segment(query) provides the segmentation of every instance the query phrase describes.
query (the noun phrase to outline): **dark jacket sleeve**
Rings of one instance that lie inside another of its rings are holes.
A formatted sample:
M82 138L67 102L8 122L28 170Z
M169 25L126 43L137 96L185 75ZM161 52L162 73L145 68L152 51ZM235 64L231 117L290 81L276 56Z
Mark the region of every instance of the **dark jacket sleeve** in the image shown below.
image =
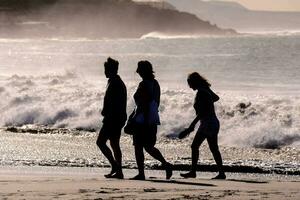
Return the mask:
M147 112L148 105L150 101L151 97L147 89L146 84L143 80L142 82L140 82L138 87L134 95L134 99L137 106L137 111L138 113L143 112L143 113Z
M106 92L104 99L104 103L103 107L102 114L104 117L104 122L107 121L113 121L123 123L125 123L127 116L126 112L127 100L127 92L125 84L120 80L113 80L109 85Z

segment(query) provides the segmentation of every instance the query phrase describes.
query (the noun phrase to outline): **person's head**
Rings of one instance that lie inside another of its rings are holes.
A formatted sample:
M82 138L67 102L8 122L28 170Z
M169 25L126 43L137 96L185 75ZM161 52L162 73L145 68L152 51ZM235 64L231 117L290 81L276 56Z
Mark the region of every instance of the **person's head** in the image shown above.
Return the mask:
M153 79L154 77L154 73L152 65L149 61L145 60L146 61L140 61L138 62L138 66L136 72L144 79Z
M190 74L189 75L187 79L187 80L189 87L193 89L194 90L196 90L200 88L201 87L210 87L211 85L205 78L198 73L196 72L194 72Z
M104 64L105 74L107 78L110 78L117 75L118 71L119 62L118 61L113 59L109 57L108 59L107 57L107 61Z

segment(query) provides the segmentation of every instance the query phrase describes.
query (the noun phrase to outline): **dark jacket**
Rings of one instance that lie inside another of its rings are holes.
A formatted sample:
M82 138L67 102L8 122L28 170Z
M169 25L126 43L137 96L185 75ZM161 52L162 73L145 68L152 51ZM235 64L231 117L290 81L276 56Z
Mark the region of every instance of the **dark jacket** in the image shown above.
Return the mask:
M108 80L107 89L104 98L103 105L103 109L101 113L104 118L102 123L112 123L116 125L124 126L125 123L127 118L126 110L127 102L127 92L126 87L124 83L121 79L118 75Z
M154 79L150 80L144 80L140 82L136 92L135 91L134 98L137 107L136 112L137 114L141 113L143 114L145 118L145 122L149 122L149 120L151 121L153 120L148 119L150 110L150 104L153 100L156 102L157 110L158 108L160 103L160 95L161 93L159 83ZM157 111L157 117L155 121L152 122L159 125L160 123L158 115L158 110Z

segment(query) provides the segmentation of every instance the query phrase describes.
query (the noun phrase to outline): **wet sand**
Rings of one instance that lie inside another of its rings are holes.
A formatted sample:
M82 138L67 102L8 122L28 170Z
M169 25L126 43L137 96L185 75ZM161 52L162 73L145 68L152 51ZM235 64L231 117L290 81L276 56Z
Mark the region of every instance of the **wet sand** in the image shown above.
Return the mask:
M163 171L158 170L146 171L147 181L136 181L127 179L135 175L136 170L130 169L124 171L125 176L125 180L106 179L102 176L110 170L106 168L77 168L55 167L0 167L0 198L3 199L274 199L300 199L300 176L294 176L270 175L248 174L238 174L230 173L227 180L209 180L216 174L212 173L199 173L196 179L181 179L177 170L171 180L165 180Z
M38 129L31 129L32 132L37 131L37 134L31 133L26 129L22 132L13 133L0 129L0 156L0 166L41 166L64 167L90 167L94 168L109 167L108 161L100 151L95 142L97 139L97 133L93 133L82 131L78 131L63 129ZM271 173L295 175L300 175L300 148L287 146L279 149L265 149L249 147L233 147L220 144L220 149L226 171L231 172L258 173ZM193 137L182 140L169 139L161 136L158 139L156 146L162 153L166 159L174 165L177 170L189 170L191 163L191 150L190 145L192 142ZM123 133L120 141L123 157L123 168L132 169L136 167L133 144L131 137ZM206 141L200 148L199 171L212 171L216 170L214 160ZM159 169L160 163L146 153L145 156L145 166L149 169Z

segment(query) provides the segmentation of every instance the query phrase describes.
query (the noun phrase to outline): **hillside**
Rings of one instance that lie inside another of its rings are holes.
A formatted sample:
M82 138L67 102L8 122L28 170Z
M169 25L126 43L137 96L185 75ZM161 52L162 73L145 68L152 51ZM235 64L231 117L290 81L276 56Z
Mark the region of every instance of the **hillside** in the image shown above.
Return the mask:
M142 5L147 5L160 9L166 9L177 10L173 5L167 2L159 0L144 1L142 0L143 1L136 0L132 0L136 3Z
M0 0L0 22L1 28L0 33L0 37L77 37L100 38L138 38L150 32L159 32L167 34L220 34L235 33L231 30L223 30L210 24L209 22L201 20L194 15L187 13L169 9L161 9L147 5L140 5L130 0L30 0Z
M175 6L178 10L188 12L195 14L200 18L211 22L216 24L220 27L227 28L232 28L240 32L248 32L279 31L300 30L300 12L282 12L260 11L256 11L250 10L237 3L233 2L210 1L194 0L188 0L188 4L186 0L164 0L167 2Z

